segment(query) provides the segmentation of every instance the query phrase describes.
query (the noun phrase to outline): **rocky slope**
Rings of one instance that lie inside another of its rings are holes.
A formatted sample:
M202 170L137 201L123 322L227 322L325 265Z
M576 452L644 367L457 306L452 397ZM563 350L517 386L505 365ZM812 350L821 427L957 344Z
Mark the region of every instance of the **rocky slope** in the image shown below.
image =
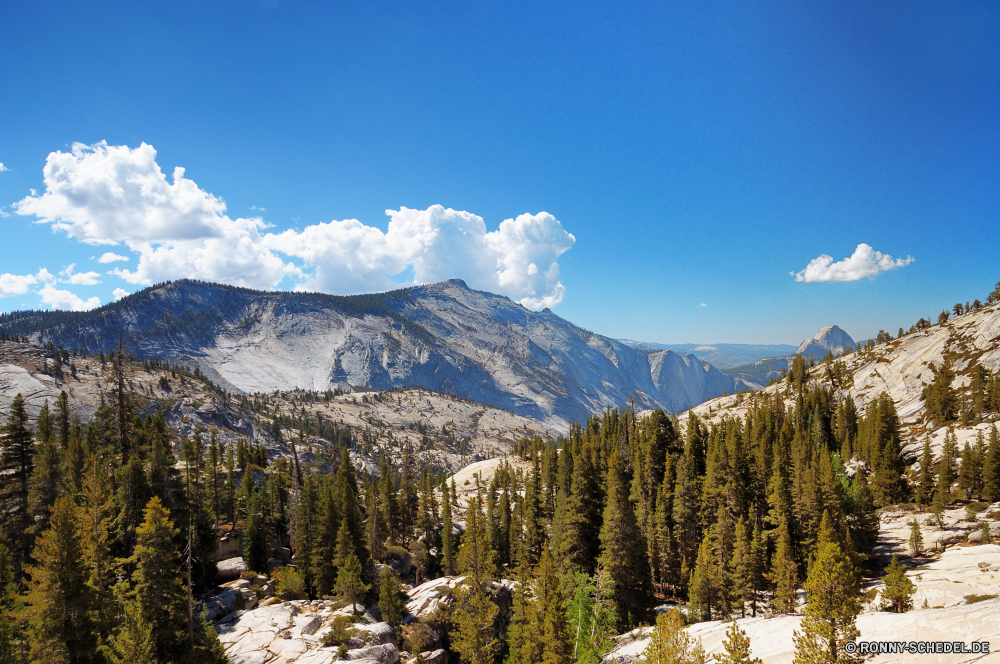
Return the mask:
M957 390L963 389L970 382L969 373L977 361L992 372L1000 371L1000 302L953 318L943 323L841 358L845 371L844 379L837 384L831 383L826 365L820 363L810 371L810 380L833 386L840 396L852 395L861 412L884 391L892 398L903 426L904 453L916 458L925 435L930 435L934 451L939 451L948 428L925 422L925 408L921 397L922 389L933 380L932 366L940 366L948 355L956 375L952 385ZM692 409L697 415L710 421L718 421L727 416L743 416L751 404L743 394L713 399ZM960 449L966 441L973 442L978 432L985 432L994 424L990 420L967 424L953 423ZM794 395L788 392L786 382L781 382L763 389L764 394L773 399L777 394L789 406L794 405Z
M189 281L161 284L89 313L23 312L0 317L0 331L70 348L81 347L91 353L110 350L120 338L138 357L176 360L199 368L219 385L242 393L329 389L417 387L454 394L563 427L610 406L623 407L633 397L640 406L678 411L743 386L693 355L664 350L642 351L577 327L548 310L533 312L501 296L469 289L461 280L452 281L376 295L341 297L304 293L261 292Z
M333 423L338 430L347 430L356 444L352 455L358 466L375 473L373 459L378 451L389 451L389 458L399 460L406 445L413 449L418 460L431 467L453 472L479 460L505 455L517 439L534 436L549 437L559 432L543 422L475 402L417 388L378 392L373 391L328 395L296 391L273 393L255 403L242 403L187 372L164 369L143 370L141 363L133 366L133 383L143 411L162 410L175 441L199 432L206 436L213 430L222 442L230 444L241 438L266 446L270 459L292 457L288 439L298 440L298 430L285 429L280 443L276 443L272 432L274 416L281 415ZM32 423L46 400L53 407L61 391L67 391L72 412L85 423L90 420L100 403L104 370L98 359L91 356L71 356L75 377L66 363L61 375L53 375L54 352L29 343L0 342L0 422L5 421L15 394L22 394ZM322 456L334 443L314 435L308 436L298 451L303 463Z

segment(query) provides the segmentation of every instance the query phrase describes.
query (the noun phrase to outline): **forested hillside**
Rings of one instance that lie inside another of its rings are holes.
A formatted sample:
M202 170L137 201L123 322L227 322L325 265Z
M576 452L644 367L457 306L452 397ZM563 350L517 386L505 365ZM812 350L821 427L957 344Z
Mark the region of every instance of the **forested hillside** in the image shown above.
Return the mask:
M881 573L882 564L873 554L881 507L920 504L941 524L958 501L974 515L1000 499L1000 449L992 400L971 411L986 434L959 454L950 437L939 459L925 451L919 473L908 472L898 408L887 392L857 404L837 363L810 368L802 357L773 389L732 397L740 410L689 412L679 421L663 412L610 409L573 427L564 441L525 436L512 451L521 461L496 465L493 476L475 475L459 486L406 443L369 472L354 462L361 442L354 436L339 438L311 459L270 455L264 446L241 440L232 445L196 430L173 444L162 411L142 411L128 372L139 369L120 351L107 361L100 404L87 425L75 419L67 398L28 417L23 398L15 398L2 433L4 537L0 555L3 594L0 661L226 661L226 648L199 610L215 591L214 551L221 534L239 532L250 586L239 597L270 603L323 597L342 612L322 625L315 653L332 662L351 643L354 606L374 606L412 654L431 641L468 664L594 663L610 649L615 634L655 620L654 607L668 601L686 605L686 619L675 613L661 616L652 640L676 638L681 624L737 616L805 613L795 650L815 662L857 636L855 621L863 605L862 578ZM437 577L449 577L437 609L407 618L400 592ZM892 569L882 594L883 610L906 611L912 592ZM303 417L304 407L287 419L274 411L275 438L289 438L321 422ZM512 604L501 611L500 590L513 588ZM914 556L923 547L918 524L910 542ZM929 384L924 401L939 403L938 389ZM742 638L735 627L729 642L736 649ZM827 367L835 383L817 379ZM247 406L266 413L264 399ZM992 537L987 520L980 536Z

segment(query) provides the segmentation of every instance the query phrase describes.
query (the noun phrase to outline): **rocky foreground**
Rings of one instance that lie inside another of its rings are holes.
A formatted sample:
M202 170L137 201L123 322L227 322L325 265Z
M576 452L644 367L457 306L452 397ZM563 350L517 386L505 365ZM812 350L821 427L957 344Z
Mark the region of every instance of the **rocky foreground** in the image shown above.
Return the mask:
M880 611L882 581L873 578L866 583L873 597L857 620L862 640L991 642L993 650L1000 652L1000 545L979 545L983 523L990 527L993 536L1000 536L1000 502L972 514L956 507L943 512L940 524L931 514L903 507L882 512L879 540L873 553L886 563L891 555L898 555L909 567L907 574L916 587L912 610L902 614ZM231 581L205 605L233 664L327 664L338 661L390 664L413 663L416 655L403 650L390 626L378 620L374 608L344 607L326 601L283 601L275 597L272 583L261 577ZM762 616L737 619L751 641L752 654L766 664L792 664L794 653L793 635L800 626L802 615ZM433 624L440 608L447 605L463 577L444 577L421 584L408 592L406 624ZM643 661L651 628L642 628L619 636L613 650L604 658L603 664L630 664ZM873 662L945 662L1000 661L999 653L932 655L879 655ZM700 640L710 657L721 652L728 623L712 621L691 625L688 634ZM332 630L338 617L359 614L350 639L340 645L324 645L322 638ZM436 635L421 656L428 664L448 664L448 655ZM925 551L915 556L908 546L911 520L920 522ZM512 581L495 583L495 599L508 613L513 590ZM484 463L479 472L493 470Z

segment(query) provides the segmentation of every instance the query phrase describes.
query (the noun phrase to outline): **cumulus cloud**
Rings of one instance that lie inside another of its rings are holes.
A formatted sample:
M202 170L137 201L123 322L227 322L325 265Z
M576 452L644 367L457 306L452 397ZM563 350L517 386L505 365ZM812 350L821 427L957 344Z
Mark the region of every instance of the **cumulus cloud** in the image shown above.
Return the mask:
M99 263L104 264L110 263L118 261L127 261L130 259L128 257L110 252L106 252L97 259Z
M75 264L71 264L59 273L63 278L60 282L78 285L95 285L101 283L99 280L100 275L96 272L74 273Z
M504 294L531 308L554 306L566 292L559 280L559 258L576 240L550 213L526 214L502 222L497 230L488 233L484 220L475 214L435 205L425 210L387 210L390 221L386 232L356 220L332 221L277 233L264 233L269 226L260 218L229 218L224 200L204 191L184 176L184 168L174 168L171 184L155 161L156 151L145 143L134 149L102 143L91 146L76 144L69 153L50 153L44 171L45 192L32 194L15 204L17 214L30 215L81 242L93 244L123 244L140 255L136 270L116 269L109 273L135 284L148 284L169 279L194 278L260 288L275 288L287 275L299 279L298 289L347 294L399 287L389 278L412 269L413 285L463 277L471 286ZM299 260L302 265L283 259L281 255Z
M463 278L473 287L505 294L531 308L552 307L562 299L565 289L558 279L559 267L556 259L573 245L575 238L564 230L560 222L548 213L526 214L502 222L498 230L488 233L484 220L477 215L436 205L424 210L403 208L385 211L390 220L386 233L355 220L335 221L309 226L300 232L292 230L264 236L264 245L282 253L300 258L316 270L298 289L329 292L357 292L397 287L388 277L412 268L414 284L432 283L456 277Z
M0 274L0 299L16 295L21 295L29 291L29 287L38 283L38 279L33 275L16 275L8 273Z
M131 294L124 289L120 288L115 288L113 292L114 301L118 301L127 296Z
M876 251L869 244L861 243L850 257L834 263L832 256L824 254L812 260L803 271L790 273L799 282L848 282L873 277L881 272L908 265L915 260L911 257L900 259L894 259L889 255Z
M0 172L9 172L10 170L9 168L5 167L3 163L1 161L0 163Z
M70 291L58 289L49 282L39 290L38 293L43 303L57 310L82 311L86 311L99 307L101 303L98 297L94 296L86 300L84 300Z

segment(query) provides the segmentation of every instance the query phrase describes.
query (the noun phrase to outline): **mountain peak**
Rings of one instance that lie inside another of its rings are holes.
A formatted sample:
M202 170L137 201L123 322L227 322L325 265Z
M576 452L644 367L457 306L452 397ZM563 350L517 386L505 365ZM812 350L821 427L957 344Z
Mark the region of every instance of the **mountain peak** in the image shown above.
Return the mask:
M843 354L847 347L855 347L856 345L850 335L837 325L830 325L822 328L810 339L804 340L795 353L820 359L828 353L835 355Z

